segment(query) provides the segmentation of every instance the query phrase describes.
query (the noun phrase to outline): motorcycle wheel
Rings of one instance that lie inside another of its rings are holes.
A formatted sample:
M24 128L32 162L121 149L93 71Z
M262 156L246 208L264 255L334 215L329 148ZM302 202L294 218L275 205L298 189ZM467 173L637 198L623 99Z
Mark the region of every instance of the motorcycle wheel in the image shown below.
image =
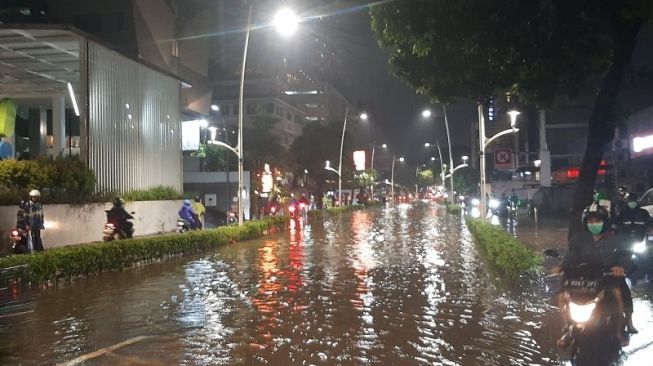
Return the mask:
M575 351L572 360L572 365L577 366L611 366L615 364L619 358L621 348L619 342L614 335L611 335L613 327L610 321L606 326L596 329L589 334L580 334L574 341L574 345Z

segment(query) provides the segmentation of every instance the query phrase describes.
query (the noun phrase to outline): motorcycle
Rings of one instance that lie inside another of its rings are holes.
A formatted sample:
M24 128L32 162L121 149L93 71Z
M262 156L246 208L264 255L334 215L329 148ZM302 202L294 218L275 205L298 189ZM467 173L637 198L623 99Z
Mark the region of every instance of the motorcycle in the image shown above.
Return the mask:
M302 220L302 215L300 211L300 205L296 205L293 204L289 205L288 210L290 217L290 228L301 227L303 223Z
M567 342L559 347L560 362L570 360L573 365L581 366L588 365L596 366L601 365L611 365L618 359L621 349L620 342L615 333L615 319L623 314L617 314L610 296L606 294L605 277L611 275L586 265L582 264L571 269L566 270L561 292L562 296L562 310L569 323L565 330Z
M107 216L107 222L104 227L103 234L103 241L112 241L116 239L123 240L123 239L132 238L134 232L133 223L129 221L125 221L121 227L120 223L115 220L109 218L110 210L106 210ZM135 214L135 212L131 212L131 215ZM126 220L133 220L133 218L130 218Z
M29 232L21 228L18 227L11 230L9 237L11 245L11 252L14 254L25 254L31 252L29 240Z
M630 222L625 222L618 229L626 238L627 242L632 253L632 257L634 265L634 270L630 272L628 276L633 282L643 278L647 275L653 278L653 233L644 226L644 223Z
M177 230L176 228L177 233L183 233L192 230L192 226L190 222L180 217L177 222Z
M227 213L227 223L228 225L237 224L238 222L238 214L232 210L229 210Z

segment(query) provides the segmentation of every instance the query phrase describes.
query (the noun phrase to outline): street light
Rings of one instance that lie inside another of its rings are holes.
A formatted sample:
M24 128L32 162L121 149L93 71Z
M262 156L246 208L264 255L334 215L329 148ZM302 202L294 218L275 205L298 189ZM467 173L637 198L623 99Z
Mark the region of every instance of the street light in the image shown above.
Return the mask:
M251 22L253 10L253 5L249 6L247 21L241 73L240 76L239 97L238 120L238 141L236 147L232 147L224 143L218 142L217 144L227 148L238 156L238 172L239 186L238 190L239 194L238 205L238 220L239 226L243 226L243 198L242 192L244 191L243 160L243 134L244 102L244 85L246 66L251 27ZM284 8L277 13L272 24L281 35L288 36L294 33L298 27L299 19L291 10Z
M441 171L440 176L442 181L443 187L445 182L444 183L445 170L446 164L443 164L443 160L441 150L439 143L440 142L436 140L435 146L437 147L438 155L439 153L440 171ZM423 145L427 148L428 148L434 145L428 142ZM436 161L435 157L431 157L431 161Z
M451 178L452 182L453 180L453 176L454 172L458 170L463 168L468 167L468 164L466 163L468 159L468 156L463 156L462 158L463 162L464 163L460 164L453 169L445 178Z
M325 169L338 173L338 199L340 206L342 203L342 161L345 135L347 122L349 114L349 109L347 106L346 110L343 125L342 135L341 142L340 150L339 165L337 170L330 167L330 163L328 160ZM369 116L365 113L361 113L358 117L362 120L366 120Z
M393 203L394 201L394 171L396 159L395 155L394 154L392 159L391 176L391 199ZM400 157L398 160L402 163L405 161L404 157Z
M453 164L452 147L451 143L447 112L446 110L446 106L442 103L443 114L444 118L448 144L449 156L449 164L452 168ZM422 111L422 118L429 118L433 115L429 108ZM453 205L454 202L453 183L453 177L450 182L451 188L450 201ZM444 184L444 178L443 180L443 186Z
M387 149L387 144L382 144L382 148L385 149Z
M485 125L483 109L483 105L479 102L478 107L479 129L479 143L481 152L480 157L480 187L481 199L480 212L482 213L481 217L485 220L487 209L487 201L486 172L486 160L485 153L487 146L498 138L502 136L515 133L519 131L519 128L515 128L517 117L521 112L514 110L507 112L510 117L511 127L503 131L497 133L488 139L485 134Z

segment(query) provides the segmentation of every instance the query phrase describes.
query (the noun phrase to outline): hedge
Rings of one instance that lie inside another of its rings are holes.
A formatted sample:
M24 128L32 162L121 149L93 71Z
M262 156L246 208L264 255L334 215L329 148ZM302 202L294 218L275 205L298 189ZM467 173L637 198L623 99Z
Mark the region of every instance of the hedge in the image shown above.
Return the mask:
M520 242L501 228L484 222L478 219L467 218L466 223L476 242L491 261L492 263L500 273L510 280L514 280L522 276L535 277L541 268L543 258L535 252L525 246Z
M28 285L55 283L60 279L69 280L76 277L106 271L123 269L176 256L198 253L230 243L257 238L284 227L288 217L277 216L248 222L241 226L227 226L199 231L193 231L182 234L169 234L123 240L105 243L97 243L75 246L56 248L43 252L25 255L17 255L0 258L0 285L6 286L10 283L18 283Z
M446 211L452 214L458 215L460 214L462 209L460 205L454 204L446 204Z

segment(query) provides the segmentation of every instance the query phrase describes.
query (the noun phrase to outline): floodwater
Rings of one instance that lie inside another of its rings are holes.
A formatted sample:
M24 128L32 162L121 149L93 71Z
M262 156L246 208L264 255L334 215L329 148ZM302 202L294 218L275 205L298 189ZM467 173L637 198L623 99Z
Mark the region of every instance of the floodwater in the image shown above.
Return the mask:
M277 236L227 246L204 255L86 278L52 288L1 297L8 302L0 308L0 364L15 365L356 365L554 365L555 361L554 341L560 329L560 321L548 298L552 295L546 282L506 289L486 268L467 230L457 217L449 216L433 205L400 205L394 208L367 210L315 222L301 230L287 231ZM652 358L653 312L649 299L637 299L636 321L642 332L634 341L626 364Z

